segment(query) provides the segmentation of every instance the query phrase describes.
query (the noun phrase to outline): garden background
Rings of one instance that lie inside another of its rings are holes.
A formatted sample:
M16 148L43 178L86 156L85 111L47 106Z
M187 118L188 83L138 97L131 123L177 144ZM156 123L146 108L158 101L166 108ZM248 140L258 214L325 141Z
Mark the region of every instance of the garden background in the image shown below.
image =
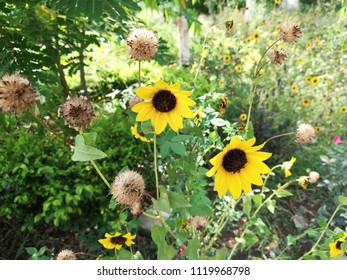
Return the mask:
M347 152L347 2L302 0L293 6L287 1L161 0L131 1L73 0L0 1L0 75L19 73L28 79L39 91L38 115L25 111L20 114L0 113L0 259L55 259L60 250L69 249L76 253L77 259L227 259L330 259L329 244L339 242L347 230ZM157 139L157 152L150 140L153 134L148 125L139 123L134 131L136 115L128 106L139 85L139 62L128 53L127 38L130 31L142 26L154 32L159 40L158 49L152 60L141 61L141 83L148 86L162 80L169 84L179 83L182 90L192 91L194 119L187 120L178 134L167 128ZM236 135L242 135L245 128L248 132L245 138L256 137L258 145L268 140L263 150L273 154L265 163L272 169L269 175L263 175L266 187L253 186L251 192L235 200L229 193L220 197L214 189L214 180L205 175L212 166L209 160ZM77 131L64 125L64 119L58 116L58 109L68 96L86 96L93 106L97 119L84 132L94 133L92 144L108 156L94 161L72 158ZM127 169L134 170L143 176L146 187L143 203L145 211L152 214L163 213L158 219L150 219L150 215L133 214L128 207L116 202L98 171L111 183L119 173ZM278 65L267 64L254 84L252 75L261 56L279 37L281 22L291 20L300 26L302 33L295 43L278 42L280 49L286 49L286 59ZM120 250L107 250L99 241L105 233L130 232L137 235L131 247L125 246ZM315 137L307 144L298 143L294 135L299 123L308 123L315 129ZM318 181L313 183L307 181L311 170L320 174ZM252 114L250 118L250 88L255 84L256 88L252 100ZM159 174L160 195L156 196L156 175L154 168ZM191 217L201 217L203 222L194 228ZM347 252L347 243L338 249ZM290 181L288 188L277 190Z

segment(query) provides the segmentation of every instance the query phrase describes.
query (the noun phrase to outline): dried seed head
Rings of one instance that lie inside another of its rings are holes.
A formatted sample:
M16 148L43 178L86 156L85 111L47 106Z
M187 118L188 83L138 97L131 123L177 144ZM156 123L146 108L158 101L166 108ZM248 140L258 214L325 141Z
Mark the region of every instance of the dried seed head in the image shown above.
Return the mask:
M144 193L145 185L143 177L139 173L129 170L120 173L116 176L114 181L112 184L110 191L113 197L118 203L132 207L133 205L137 203L141 200Z
M287 57L287 56L284 50L280 49L281 50L271 50L270 55L270 62L273 64L282 64L282 63Z
M60 105L58 112L58 116L63 117L65 121L65 124L72 128L76 129L77 131L84 127L86 127L93 122L96 118L95 112L90 103L87 97L83 96L76 97L71 97L69 96L64 104Z
M321 175L317 172L313 171L312 170L309 174L308 178L309 182L313 184L317 182L319 180L320 176Z
M296 142L300 143L301 144L306 144L311 143L316 134L315 130L312 125L304 123L300 123L297 128L296 131Z
M132 96L134 97L131 97L129 101L129 105L130 109L137 104L143 101L143 99L137 96Z
M75 253L71 250L66 249L61 251L60 251L56 258L58 260L75 260L77 259Z
M138 28L128 34L127 40L127 47L128 51L133 58L138 61L151 59L156 53L158 49L159 43L156 35L151 31L147 29L143 28Z
M6 113L10 113L19 114L23 111L27 110L31 107L34 107L35 111L37 110L36 101L39 100L40 95L36 89L31 84L27 79L18 74L8 75L10 74L5 74L0 80L0 108L2 112Z
M205 229L208 219L208 217L204 216L193 216L195 217L191 217L189 221L193 229L201 231Z
M134 215L141 215L143 213L144 205L143 201L141 200L138 201L134 203L134 204L130 206L131 213Z
M280 36L283 40L284 41L289 43L296 42L297 40L302 34L300 27L296 24L290 21L284 21L280 26L280 30L279 34Z

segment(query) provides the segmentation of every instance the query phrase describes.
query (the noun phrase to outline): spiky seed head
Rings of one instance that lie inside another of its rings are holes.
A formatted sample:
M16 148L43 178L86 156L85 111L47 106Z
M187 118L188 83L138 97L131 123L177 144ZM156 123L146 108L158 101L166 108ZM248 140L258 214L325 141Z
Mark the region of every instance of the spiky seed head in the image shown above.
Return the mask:
M131 170L127 170L120 173L116 176L114 181L112 184L110 191L113 197L118 203L132 207L136 203L137 203L141 200L144 193L145 183L143 177L138 173Z
M279 34L283 41L290 43L296 42L298 39L302 34L300 27L296 24L290 21L284 21L280 26L280 30Z
M134 96L130 98L129 102L129 106L130 110L132 108L137 104L143 101L143 99L137 96Z
M66 102L61 105L58 110L58 116L64 118L65 124L74 129L78 131L82 128L86 127L91 124L96 118L95 112L90 103L87 97L82 95L78 97L76 96L67 98Z
M301 144L306 144L311 143L316 134L315 130L312 125L305 123L299 123L296 130L296 142L297 142Z
M208 217L204 216L192 216L189 221L193 229L201 231L205 229L206 228L207 220L208 222Z
M56 259L59 260L75 260L77 259L75 253L71 250L67 249L63 249L65 250L60 251L57 256Z
M144 204L141 198L140 200L136 202L132 205L130 206L130 210L133 215L141 215L143 212L144 208Z
M273 64L282 64L282 63L287 57L287 56L284 50L280 49L281 50L271 50L270 53L270 62Z
M32 106L36 112L37 110L36 100L39 100L40 96L39 92L36 89L26 78L18 74L8 75L10 74L4 74L0 80L0 110L4 113L10 113L19 114L23 111L27 110Z
M317 182L319 180L320 176L321 175L317 172L313 171L312 170L309 174L308 178L309 182L313 184Z
M138 61L147 60L151 59L156 53L158 49L159 44L157 36L151 31L145 28L138 28L129 33L127 40L127 47L128 51L133 58Z

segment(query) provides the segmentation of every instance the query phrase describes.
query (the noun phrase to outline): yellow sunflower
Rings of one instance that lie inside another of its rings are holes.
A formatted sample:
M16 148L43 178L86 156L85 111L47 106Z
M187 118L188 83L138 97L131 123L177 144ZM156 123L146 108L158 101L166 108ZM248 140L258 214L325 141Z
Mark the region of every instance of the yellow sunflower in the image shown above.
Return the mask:
M320 45L321 42L318 38L317 40L316 38L315 43L317 46Z
M131 126L131 132L133 136L137 139L139 139L144 142L149 142L154 139L147 139L143 132L139 133L138 134L137 124L133 125L135 126Z
M252 36L253 40L257 41L260 37L260 36L259 32L255 31L257 32L254 32Z
M304 59L301 57L298 58L298 63L301 64L304 62Z
M180 231L178 232L188 232L191 227L189 223L186 221L182 221L182 222L179 226L178 230Z
M347 232L344 232L344 235L340 238L334 242L329 244L330 250L330 256L333 258L342 254L343 253L347 254L346 253L341 250L341 244L345 242L346 242L347 238Z
M312 77L311 79L311 83L313 86L317 86L320 81L321 80L317 77Z
M316 126L315 129L316 133L318 133L323 129L319 126Z
M306 48L309 48L311 45L311 41L310 40L306 42Z
M291 87L291 91L292 93L296 93L298 90L298 86L295 84L294 83Z
M210 163L214 166L205 174L209 177L212 177L215 172L216 174L214 190L217 190L219 196L225 195L228 190L235 199L239 198L243 190L248 194L251 190L251 184L260 186L263 184L263 180L260 174L266 174L270 172L270 168L262 162L272 156L272 153L262 152L258 152L265 144L257 146L253 146L256 140L254 137L243 142L238 136L234 136L230 141L230 142L223 150L210 160Z
M107 249L115 249L119 250L125 245L130 246L133 244L135 244L132 240L136 238L136 234L132 236L130 232L126 233L128 234L122 235L121 233L117 232L113 235L111 235L108 233L105 234L106 239L99 239L98 241Z
M244 113L239 116L239 117L241 121L246 121L247 119L247 114Z
M252 39L249 37L245 39L246 44L250 44Z
M223 60L226 62L230 62L231 58L231 56L227 54L223 55Z
M345 113L347 112L347 106L343 106L340 108L340 112Z
M199 108L198 110L193 113L195 118L195 124L198 125L201 121L203 119L203 115L202 112L203 108Z
M304 99L301 100L301 104L304 106L309 106L310 105L310 101L309 100L304 98Z
M308 83L310 83L312 78L311 76L306 76L305 81Z
M276 5L280 5L281 4L281 0L274 0L274 1Z
M220 79L218 83L220 87L223 87L225 81L222 77L222 79Z
M194 115L189 107L190 106L195 105L195 103L192 99L188 98L192 93L192 91L184 91L180 90L180 85L178 84L169 85L159 79L154 86L146 86L136 89L135 93L141 98L145 100L132 107L132 111L138 113L136 121L142 122L151 119L151 122L156 134L160 134L166 127L168 123L172 129L177 132L179 128L183 128L182 116L186 118L194 118Z
M240 73L242 70L242 66L239 64L235 66L235 69L236 73Z

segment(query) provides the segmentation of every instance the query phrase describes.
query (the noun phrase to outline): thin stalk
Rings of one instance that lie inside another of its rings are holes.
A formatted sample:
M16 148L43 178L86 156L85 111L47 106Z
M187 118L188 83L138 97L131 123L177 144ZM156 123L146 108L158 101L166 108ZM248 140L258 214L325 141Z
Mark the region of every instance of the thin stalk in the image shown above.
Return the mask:
M154 166L155 178L156 192L156 196L158 200L159 198L159 181L158 177L157 162L157 155L156 138L156 134L155 132L153 138L154 152L153 150L154 154Z
M315 244L313 245L311 249L298 259L301 260L304 258L304 257L309 255L314 252L316 248L319 244L326 232L327 231L330 224L335 216L343 205L339 204L333 213L328 222L326 226L319 237Z
M91 160L91 162L94 168L97 172L98 174L107 186L109 188L111 188L111 186L100 170L94 161L95 160Z
M140 88L141 86L141 62L139 59L138 64L138 84Z
M286 133L273 136L267 139L264 143L266 143L274 139L279 138L281 137L291 135L296 133L293 132L288 132L290 133Z

